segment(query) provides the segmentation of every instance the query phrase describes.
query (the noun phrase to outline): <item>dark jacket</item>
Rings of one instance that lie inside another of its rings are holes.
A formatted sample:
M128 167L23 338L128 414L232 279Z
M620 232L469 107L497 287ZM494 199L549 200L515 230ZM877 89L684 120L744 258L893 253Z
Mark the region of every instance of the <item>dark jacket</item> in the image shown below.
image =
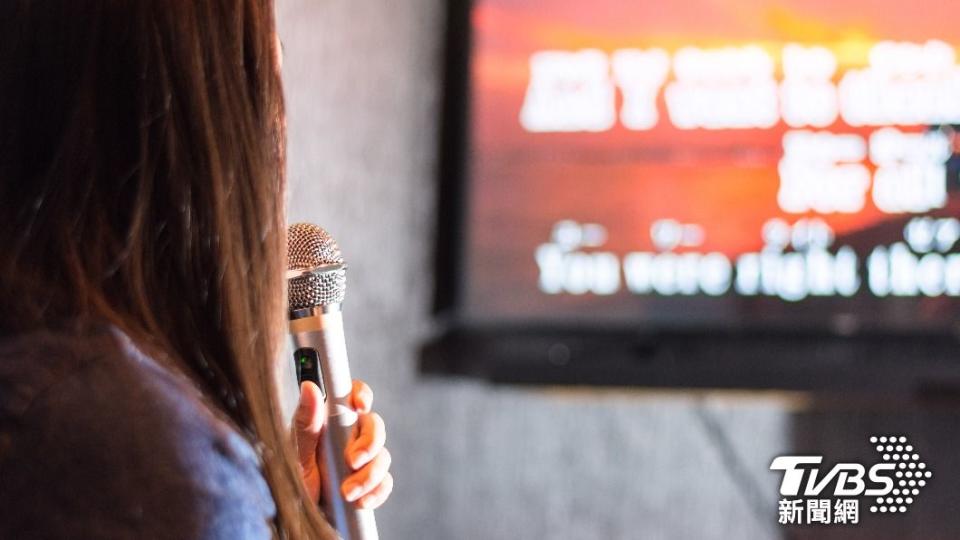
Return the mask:
M140 352L121 332L103 325L81 333L48 331L0 340L0 538L195 539L255 539L271 537L275 507L253 448L227 420L206 403L193 383Z

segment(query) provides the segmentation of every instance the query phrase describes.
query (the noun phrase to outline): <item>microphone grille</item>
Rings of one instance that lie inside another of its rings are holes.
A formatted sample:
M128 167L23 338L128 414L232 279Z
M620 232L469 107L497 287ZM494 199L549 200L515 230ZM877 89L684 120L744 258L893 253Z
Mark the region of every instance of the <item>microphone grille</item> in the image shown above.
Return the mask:
M287 266L288 270L309 270L328 265L343 265L344 261L338 245L329 233L317 225L306 223L297 223L288 228L288 245ZM345 267L332 270L320 271L294 277L288 279L288 297L290 309L302 309L342 303L345 295L346 283Z

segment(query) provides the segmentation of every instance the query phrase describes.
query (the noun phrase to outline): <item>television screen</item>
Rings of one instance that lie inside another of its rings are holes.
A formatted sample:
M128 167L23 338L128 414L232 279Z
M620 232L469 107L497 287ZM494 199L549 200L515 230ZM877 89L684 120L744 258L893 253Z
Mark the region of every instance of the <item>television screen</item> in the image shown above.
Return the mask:
M463 164L463 226L458 313L472 323L571 323L587 327L812 329L847 335L863 331L953 331L960 321L960 71L960 5L948 1L913 3L896 0L677 0L668 2L603 0L475 0L469 11Z

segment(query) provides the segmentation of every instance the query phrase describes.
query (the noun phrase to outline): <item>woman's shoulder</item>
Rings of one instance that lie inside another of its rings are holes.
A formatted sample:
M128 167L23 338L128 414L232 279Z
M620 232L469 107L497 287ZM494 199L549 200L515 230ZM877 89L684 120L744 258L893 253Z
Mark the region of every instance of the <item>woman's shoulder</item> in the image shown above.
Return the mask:
M243 436L207 406L193 384L139 351L123 334L110 327L102 326L80 332L41 332L0 341L0 537L83 537L257 538L270 537L274 506L260 469L257 454Z

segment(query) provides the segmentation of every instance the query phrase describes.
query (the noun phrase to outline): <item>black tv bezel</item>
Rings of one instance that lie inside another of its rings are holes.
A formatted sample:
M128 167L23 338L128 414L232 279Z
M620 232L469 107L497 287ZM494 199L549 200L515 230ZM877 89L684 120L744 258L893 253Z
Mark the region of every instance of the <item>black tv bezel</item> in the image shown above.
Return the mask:
M447 5L441 121L438 140L438 192L432 312L439 331L421 347L419 367L423 374L469 376L500 383L617 386L682 389L706 388L719 389L792 390L891 397L924 394L960 399L960 327L954 332L890 332L813 329L693 327L650 330L577 325L573 323L481 323L465 318L463 310L465 239L469 207L467 202L470 96L470 66L472 41L471 0L451 0Z

